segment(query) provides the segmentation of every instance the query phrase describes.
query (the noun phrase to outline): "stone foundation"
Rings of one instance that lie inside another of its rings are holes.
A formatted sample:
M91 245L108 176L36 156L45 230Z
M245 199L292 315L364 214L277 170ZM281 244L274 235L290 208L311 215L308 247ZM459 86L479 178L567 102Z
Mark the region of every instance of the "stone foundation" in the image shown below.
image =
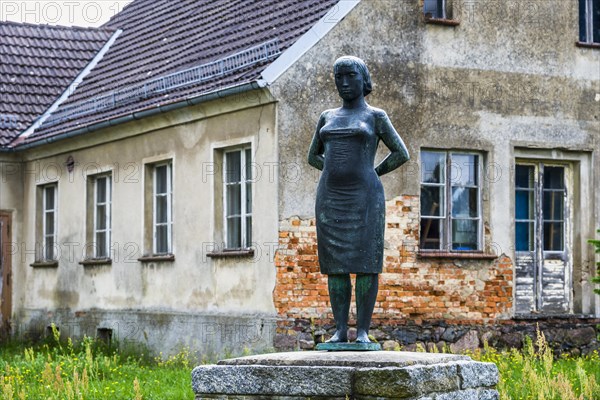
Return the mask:
M530 337L535 342L538 329L542 332L556 354L586 355L600 350L600 319L574 318L554 318L500 321L494 324L485 325L448 323L448 321L425 321L420 324L390 325L382 325L371 328L370 335L382 345L384 350L397 350L414 351L420 348L429 351L440 351L449 350L453 353L459 353L484 347L485 342L497 349L521 348L525 337ZM335 332L335 326L329 321L323 322L316 319L279 320L275 343L275 348L280 351L303 349L313 349L316 343L322 342ZM351 328L349 332L350 339L354 339L356 332L355 328Z
M255 314L227 314L191 313L144 310L86 310L74 311L66 309L52 311L42 310L29 310L20 312L13 327L13 337L28 340L37 340L52 333L49 327L53 324L58 328L62 338L80 339L85 336L114 342L119 345L141 345L153 355L171 356L186 350L203 360L215 360L227 354L239 355L250 349L256 352L267 351L272 349L275 332L275 320L271 315Z

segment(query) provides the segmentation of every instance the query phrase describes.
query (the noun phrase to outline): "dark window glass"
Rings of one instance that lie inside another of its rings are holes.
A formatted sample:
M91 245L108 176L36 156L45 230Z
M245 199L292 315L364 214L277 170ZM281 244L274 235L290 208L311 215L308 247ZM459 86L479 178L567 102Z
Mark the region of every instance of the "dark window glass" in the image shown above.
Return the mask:
M516 235L515 246L517 251L533 251L534 247L534 242L533 244L534 236L534 222L516 222Z
M434 249L438 250L442 248L443 239L442 228L442 224L443 220L437 219L425 218L421 218L420 225L421 238L420 239L421 245L419 246L423 249Z
M548 167L548 166L544 168L543 185L544 189L564 189L564 167Z
M533 188L534 184L534 172L535 170L533 166L527 166L517 165L516 169L515 178L515 186L519 188Z

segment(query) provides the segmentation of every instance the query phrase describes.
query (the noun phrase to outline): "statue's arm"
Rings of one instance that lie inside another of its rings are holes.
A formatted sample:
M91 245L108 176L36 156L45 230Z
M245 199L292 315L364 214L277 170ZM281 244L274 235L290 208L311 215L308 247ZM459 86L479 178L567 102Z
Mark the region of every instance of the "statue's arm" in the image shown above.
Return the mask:
M375 116L376 132L380 138L388 148L390 150L390 154L375 168L376 173L380 176L392 171L398 168L410 159L408 151L402 139L393 126L388 116L384 112L380 112Z
M323 170L324 164L324 147L319 135L320 129L324 126L325 122L325 113L323 113L320 118L315 132L311 143L308 155L308 163L315 168L319 170Z

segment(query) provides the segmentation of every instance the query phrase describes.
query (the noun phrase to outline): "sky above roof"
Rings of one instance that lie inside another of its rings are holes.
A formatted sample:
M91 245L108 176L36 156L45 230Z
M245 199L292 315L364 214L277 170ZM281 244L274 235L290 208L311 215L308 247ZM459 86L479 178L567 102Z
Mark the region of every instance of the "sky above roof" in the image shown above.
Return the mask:
M46 0L2 0L0 3L0 21L26 22L27 23L72 26L95 27L99 26L105 23L133 0L113 0L79 1L68 0L60 1L54 0L50 1Z

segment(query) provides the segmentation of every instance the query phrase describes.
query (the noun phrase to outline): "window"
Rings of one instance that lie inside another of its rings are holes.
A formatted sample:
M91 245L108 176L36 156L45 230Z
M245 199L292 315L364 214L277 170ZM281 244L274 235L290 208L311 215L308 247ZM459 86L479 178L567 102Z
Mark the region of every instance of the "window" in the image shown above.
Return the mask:
M482 250L481 173L481 155L469 153L425 151L421 152L421 208L420 231L420 250L461 251L477 251Z
M591 44L593 43L600 44L600 0L579 0L579 42Z
M224 155L224 174L223 185L225 240L227 249L241 249L250 248L252 241L252 183L251 150L248 146L241 149L226 151Z
M163 255L172 253L172 230L173 226L172 209L172 163L168 162L154 165L153 170L153 251L154 255Z
M42 259L49 261L56 260L57 256L56 248L57 242L57 184L50 184L42 187L42 246Z
M447 18L446 11L446 0L424 0L424 11L425 17L430 18L434 18L443 19Z
M94 178L94 215L93 219L94 223L93 229L94 245L94 258L101 259L106 259L110 258L111 239L111 222L112 184L112 179L110 174Z

